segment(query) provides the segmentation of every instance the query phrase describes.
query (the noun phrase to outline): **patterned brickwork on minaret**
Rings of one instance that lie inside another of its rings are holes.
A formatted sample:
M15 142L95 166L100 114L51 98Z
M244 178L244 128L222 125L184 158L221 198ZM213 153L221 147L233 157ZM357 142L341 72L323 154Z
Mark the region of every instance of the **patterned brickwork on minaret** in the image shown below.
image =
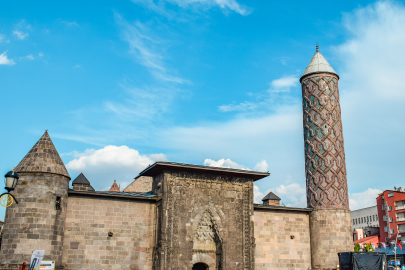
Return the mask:
M315 209L330 208L336 208L349 209L344 144L343 138L338 83L338 76L322 56L318 50L315 55L303 76L301 78L303 101L303 114L304 130L305 152L305 162L307 189L307 200L308 206ZM323 65L317 69L312 66L318 65Z
M319 51L317 46L316 52L301 78L303 101L303 111L306 181L308 207L313 208L309 218L310 224L311 264L313 270L330 270L335 269L339 263L338 253L352 251L351 213L349 209L348 195L344 146L342 130L338 83L339 77Z

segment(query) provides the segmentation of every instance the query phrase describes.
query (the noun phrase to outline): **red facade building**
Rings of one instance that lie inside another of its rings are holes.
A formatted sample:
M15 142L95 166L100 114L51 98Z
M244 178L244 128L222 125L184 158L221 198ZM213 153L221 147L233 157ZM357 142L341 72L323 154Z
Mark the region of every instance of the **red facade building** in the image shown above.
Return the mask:
M405 240L405 192L403 192L401 188L399 188L395 190L387 190L380 194L379 195L376 200L377 204L380 232L380 242L386 242L395 241L398 235L398 241L402 235L403 236L401 240Z

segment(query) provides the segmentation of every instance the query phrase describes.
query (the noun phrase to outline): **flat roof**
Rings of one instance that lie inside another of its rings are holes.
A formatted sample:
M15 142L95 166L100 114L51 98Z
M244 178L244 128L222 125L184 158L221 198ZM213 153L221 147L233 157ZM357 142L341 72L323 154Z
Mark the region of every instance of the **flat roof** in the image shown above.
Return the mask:
M143 200L156 200L157 196L152 193L153 192L143 193L139 193L123 192L119 192L99 191L77 191L69 189L68 192L68 196L71 195L77 195L92 196L113 197Z
M304 208L292 207L280 206L266 205L258 204L254 204L254 209L263 210L269 210L286 211L290 211L307 212L311 212L314 210L311 208Z
M159 161L149 166L139 174L136 178L143 176L155 176L161 173L165 170L170 170L191 172L202 173L225 175L229 176L240 177L251 178L255 181L261 179L270 175L270 173L266 172L261 172L246 170L235 169L219 167L215 167L198 165L180 163L170 162L163 162Z
M353 212L366 209L369 208L377 207L377 205L373 205L375 206L371 206L358 209L350 211Z

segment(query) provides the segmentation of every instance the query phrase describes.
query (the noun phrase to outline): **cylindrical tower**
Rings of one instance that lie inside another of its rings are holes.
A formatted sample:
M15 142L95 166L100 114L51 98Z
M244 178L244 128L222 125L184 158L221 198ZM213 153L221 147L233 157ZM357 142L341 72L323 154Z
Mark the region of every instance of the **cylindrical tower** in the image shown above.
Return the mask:
M339 76L329 64L319 51L317 44L316 52L300 79L302 86L305 157L305 164L307 199L308 207L315 209L310 215L312 269L335 269L338 264L338 252L352 251L351 220L351 213L349 209L349 204L346 171L345 157L338 84Z
M36 250L45 250L44 260L55 260L57 269L61 264L62 258L63 238L67 206L68 190L70 177L46 130L39 140L18 165L15 170L20 177L16 190L12 192L19 202L7 208L6 213L0 255L0 261L1 265L13 265L18 264L20 267L23 262L30 263L32 252Z

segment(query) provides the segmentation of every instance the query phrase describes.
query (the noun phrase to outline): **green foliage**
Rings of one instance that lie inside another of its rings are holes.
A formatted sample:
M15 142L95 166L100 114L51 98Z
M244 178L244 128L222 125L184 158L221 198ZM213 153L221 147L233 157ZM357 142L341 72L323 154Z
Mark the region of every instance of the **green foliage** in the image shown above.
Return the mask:
M374 249L370 241L369 246L369 251L367 252L374 252Z
M355 247L354 245L354 252L360 252L361 247L359 243L356 243Z

